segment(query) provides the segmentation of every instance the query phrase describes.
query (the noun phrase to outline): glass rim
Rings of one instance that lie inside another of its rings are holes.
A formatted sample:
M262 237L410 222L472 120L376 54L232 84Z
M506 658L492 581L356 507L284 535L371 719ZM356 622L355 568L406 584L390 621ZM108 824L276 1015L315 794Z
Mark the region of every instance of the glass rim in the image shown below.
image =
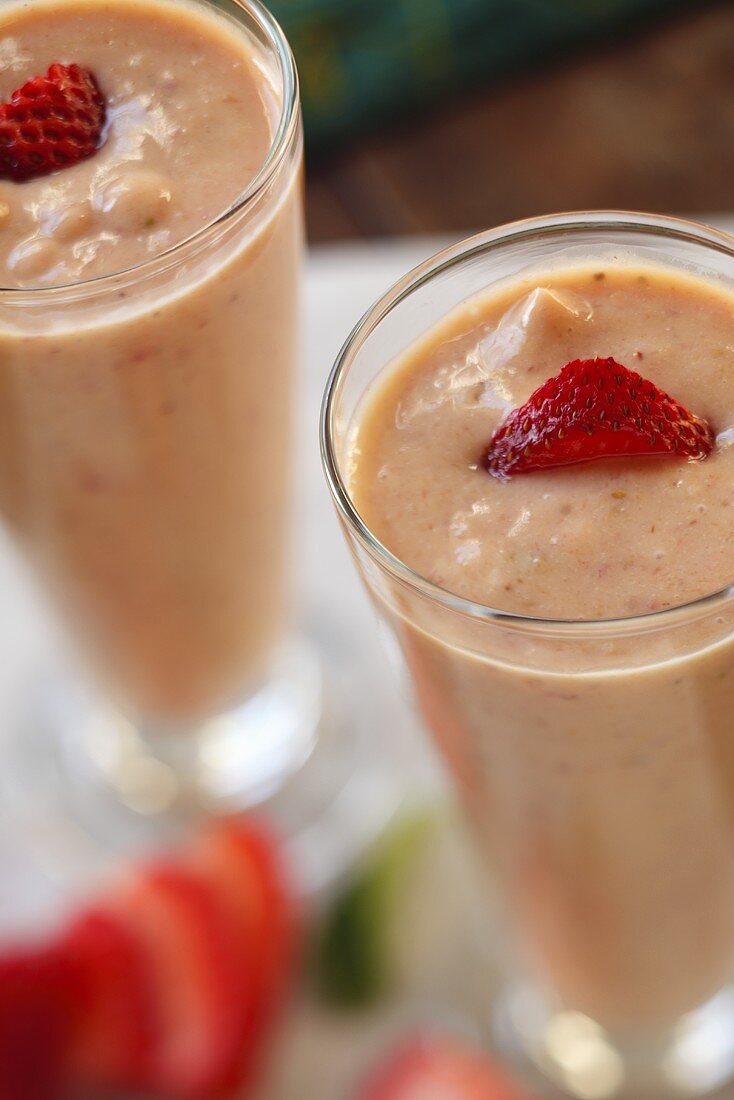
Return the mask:
M261 32L277 60L283 83L283 96L279 119L268 151L257 172L229 206L191 234L162 251L128 267L81 279L35 287L7 287L0 285L0 299L31 299L37 301L45 296L51 297L65 291L102 289L118 280L168 265L206 236L229 223L233 218L255 202L266 189L281 166L298 130L299 116L299 79L294 57L282 27L260 0L230 0L240 12L232 15L219 9L217 17L230 17L244 24L243 16L250 16ZM197 6L215 8L211 0L185 0Z
M570 231L597 230L602 231L643 232L704 246L734 258L734 235L685 218L621 210L592 210L567 212L515 221L475 234L437 252L400 278L363 314L344 343L329 374L321 407L319 431L321 460L327 483L339 517L373 560L410 589L453 612L475 620L548 636L566 637L597 633L609 636L660 629L691 615L711 613L734 597L734 582L688 601L641 614L587 619L538 616L504 610L466 599L434 583L401 560L380 541L360 515L343 478L335 446L335 408L351 366L365 342L393 310L418 289L472 256L482 255L501 245L525 242Z

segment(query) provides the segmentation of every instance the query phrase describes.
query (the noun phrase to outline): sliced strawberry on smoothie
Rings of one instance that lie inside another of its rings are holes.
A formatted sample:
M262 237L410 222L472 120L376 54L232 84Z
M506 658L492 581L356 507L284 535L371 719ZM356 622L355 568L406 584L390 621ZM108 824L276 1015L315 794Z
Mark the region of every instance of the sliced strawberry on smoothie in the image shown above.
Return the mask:
M9 951L0 956L0 1100L54 1100L64 1094L68 1073L67 1054L74 997L74 983L63 953L52 947L47 949Z
M155 1038L140 1085L160 1095L183 1100L216 1097L233 1088L239 1082L242 1053L246 1038L245 990L238 960L239 947L233 928L209 882L189 868L163 863L139 871L118 893L113 902L142 942L149 974Z
M371 1075L357 1094L356 1100L521 1100L523 1093L487 1059L468 1046L452 1039L427 1038L408 1042L389 1058L386 1064Z
M101 904L82 913L73 922L58 944L75 976L75 1009L69 1056L69 1073L74 1080L88 1086L107 1086L132 1089L145 1080L154 1038L153 1003L148 961L142 944L128 921L111 907Z
M263 1054L267 1035L275 1020L291 983L296 957L298 922L295 906L276 844L267 832L251 821L233 818L215 824L200 837L192 848L191 862L215 889L236 932L239 960L245 985L246 1040L243 1050L240 1071L241 1080L248 1083L255 1077Z
M78 65L57 64L51 64L46 76L37 76L12 93L10 100L0 105L0 178L8 178L18 182L65 168L93 155L99 147L106 119L106 104L94 75Z
M570 361L558 374L538 387L524 404L509 415L494 434L483 459L484 468L495 477L505 479L513 475L602 458L674 455L691 459L705 458L714 446L714 435L708 423L690 412L654 384L609 357Z

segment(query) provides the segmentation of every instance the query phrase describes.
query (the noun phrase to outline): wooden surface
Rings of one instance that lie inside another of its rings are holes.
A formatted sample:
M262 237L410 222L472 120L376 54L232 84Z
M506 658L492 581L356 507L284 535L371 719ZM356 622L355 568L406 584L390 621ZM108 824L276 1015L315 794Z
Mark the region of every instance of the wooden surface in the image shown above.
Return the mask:
M560 210L602 207L697 213L730 209L734 199L734 4L690 0L690 8L629 38L577 53L498 85L479 88L452 103L357 142L309 167L309 228L312 241L418 233L459 233L526 216Z

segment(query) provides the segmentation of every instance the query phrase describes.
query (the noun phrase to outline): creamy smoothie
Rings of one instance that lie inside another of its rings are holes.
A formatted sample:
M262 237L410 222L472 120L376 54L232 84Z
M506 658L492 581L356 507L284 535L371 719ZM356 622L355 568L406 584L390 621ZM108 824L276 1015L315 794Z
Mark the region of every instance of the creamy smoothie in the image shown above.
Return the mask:
M176 0L33 0L4 3L0 15L0 99L56 63L82 65L93 73L108 109L98 152L75 165L20 183L0 179L0 286L0 386L0 505L12 528L63 601L122 701L145 714L184 719L232 700L261 677L283 624L285 526L300 238L300 134L295 128L279 160L244 207L200 234L234 205L265 165L284 109L281 75L256 37L212 6Z
M347 463L350 494L365 524L391 553L436 586L478 604L537 617L587 620L644 615L695 599L730 583L734 575L734 297L721 285L663 267L619 263L567 268L503 284L452 313L379 376L362 401L351 432ZM663 1025L705 1001L734 976L734 646L730 611L657 629L647 620L636 638L610 627L597 638L495 627L493 641L464 615L441 611L397 583L383 594L410 667L418 702L479 829L487 862L509 905L524 964L567 1003L614 1027ZM497 479L481 463L493 432L507 415L571 360L613 356L709 422L717 437L713 454L700 462L678 457L613 458Z

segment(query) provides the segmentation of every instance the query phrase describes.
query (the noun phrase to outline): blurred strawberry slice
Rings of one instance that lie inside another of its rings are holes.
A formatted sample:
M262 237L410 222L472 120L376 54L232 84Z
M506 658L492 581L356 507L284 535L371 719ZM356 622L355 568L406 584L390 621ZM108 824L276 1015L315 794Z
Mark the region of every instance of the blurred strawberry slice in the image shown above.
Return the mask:
M358 1100L521 1100L522 1093L497 1070L489 1060L469 1047L451 1039L431 1039L411 1041L399 1049L382 1068L375 1073L358 1094Z
M239 948L234 929L212 887L199 875L187 868L162 863L139 872L114 899L118 912L126 916L129 924L142 943L149 973L156 1039L140 1086L162 1095L182 1100L216 1097L237 1084L245 1036L245 989L242 972L238 964Z
M0 960L0 1100L60 1100L65 1087L91 1090L94 1097L103 1088L124 1089L179 1100L205 1100L231 1093L254 1076L266 1038L292 972L295 922L275 843L257 828L240 820L210 827L179 860L133 869L105 898L76 917L51 951L13 953Z
M76 919L60 942L60 948L74 972L76 997L75 1022L69 1054L71 1079L89 1085L133 1088L143 1080L153 1040L153 1019L151 993L147 962L142 946L126 922L109 907L100 906L88 910Z
M73 986L63 953L52 948L48 950L9 952L0 957L0 1100L50 1100L61 1095L66 1077L66 1052L69 1039Z
M239 956L246 982L246 1023L248 1040L243 1056L241 1075L243 1081L250 1081L256 1073L263 1051L264 1039L283 1003L293 975L298 922L295 907L276 843L265 831L248 820L231 818L216 824L206 832L192 850L192 860L217 891L238 933Z

